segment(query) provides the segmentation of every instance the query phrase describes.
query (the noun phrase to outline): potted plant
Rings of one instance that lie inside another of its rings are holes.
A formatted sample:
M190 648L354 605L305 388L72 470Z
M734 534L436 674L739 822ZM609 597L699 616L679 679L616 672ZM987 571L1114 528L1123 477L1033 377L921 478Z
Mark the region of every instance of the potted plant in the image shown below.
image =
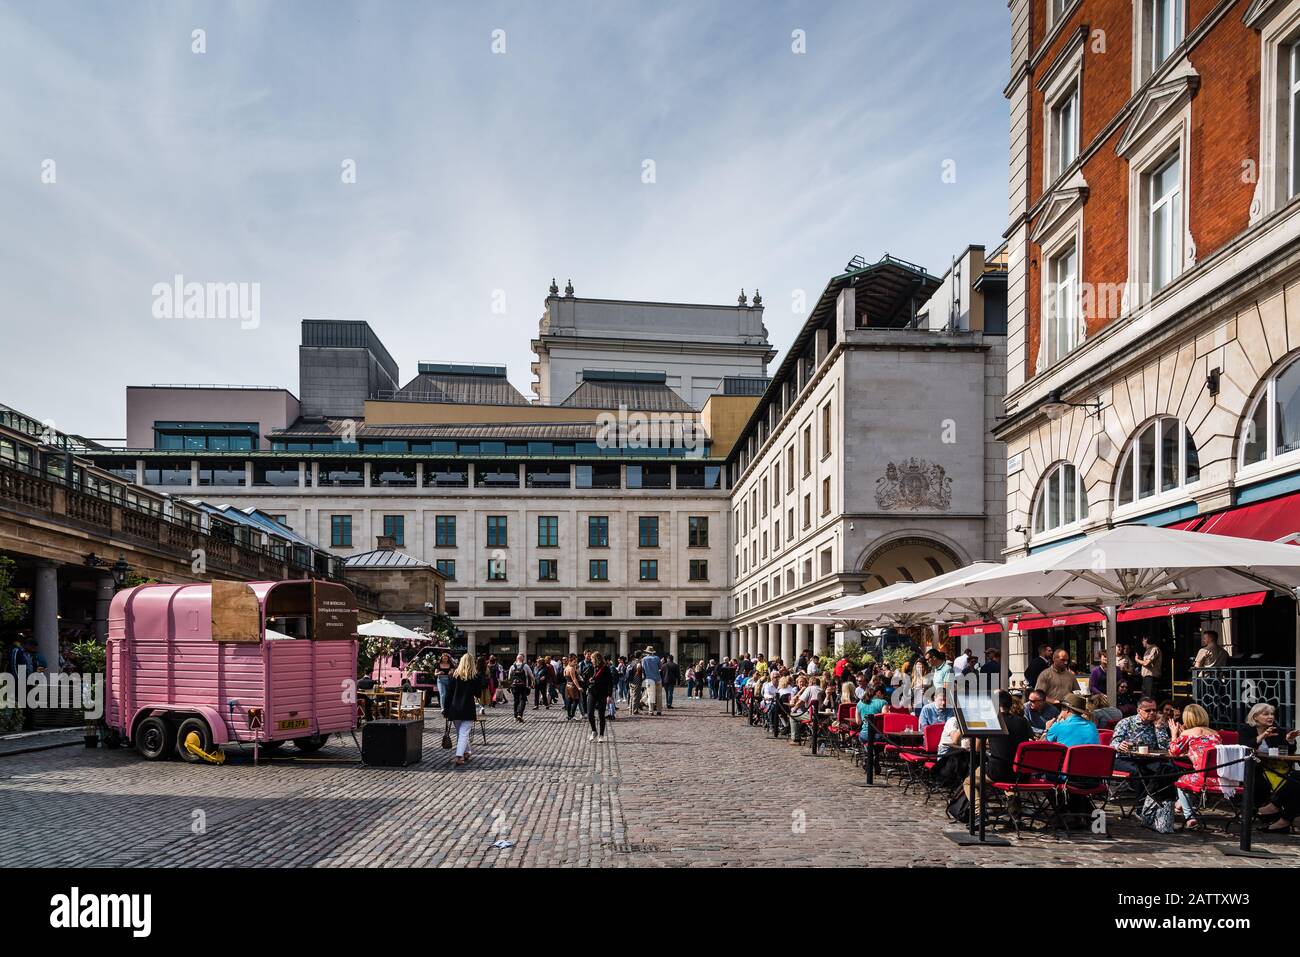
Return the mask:
M83 676L103 675L105 670L105 647L95 639L87 639L73 644L70 649L71 657L75 659ZM84 725L84 743L86 748L96 748L99 742L100 719L90 719L89 715L94 702L86 702L83 697L82 705L88 715ZM81 687L83 696L87 690L84 679Z

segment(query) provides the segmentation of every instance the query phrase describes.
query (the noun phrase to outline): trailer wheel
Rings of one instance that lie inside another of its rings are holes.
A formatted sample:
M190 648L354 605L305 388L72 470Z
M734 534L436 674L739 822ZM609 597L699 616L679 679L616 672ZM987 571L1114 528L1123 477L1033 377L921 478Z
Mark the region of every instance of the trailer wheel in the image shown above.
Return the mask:
M183 760L192 763L200 763L202 759L188 750L185 743L189 734L194 733L198 735L200 749L209 753L213 750L212 735L207 723L201 718L192 716L185 719L177 729L175 746L177 755Z
M321 734L309 737L297 738L293 739L295 746L301 751L305 753L312 753L320 750L327 742L330 736L329 734Z
M150 716L141 721L136 732L136 741L137 749L141 756L147 760L159 760L164 758L175 749L175 730L165 718L158 716Z

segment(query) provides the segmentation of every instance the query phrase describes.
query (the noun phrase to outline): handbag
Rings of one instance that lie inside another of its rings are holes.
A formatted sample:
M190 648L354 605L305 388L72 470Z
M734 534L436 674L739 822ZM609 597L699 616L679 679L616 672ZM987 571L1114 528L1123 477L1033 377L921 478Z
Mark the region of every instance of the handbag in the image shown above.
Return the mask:
M453 748L453 741L450 732L450 722L449 720L445 726L443 735L441 741L441 745L442 749L449 749Z

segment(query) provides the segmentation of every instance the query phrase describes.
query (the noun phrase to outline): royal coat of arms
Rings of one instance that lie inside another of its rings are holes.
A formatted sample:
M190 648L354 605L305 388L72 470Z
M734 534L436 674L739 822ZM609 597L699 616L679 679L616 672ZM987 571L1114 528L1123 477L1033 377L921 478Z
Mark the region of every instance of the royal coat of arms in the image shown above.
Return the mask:
M877 480L875 495L878 507L884 510L908 509L915 510L930 508L945 510L950 507L952 479L947 476L944 467L921 458L911 457L897 463L891 462L887 465L884 477Z

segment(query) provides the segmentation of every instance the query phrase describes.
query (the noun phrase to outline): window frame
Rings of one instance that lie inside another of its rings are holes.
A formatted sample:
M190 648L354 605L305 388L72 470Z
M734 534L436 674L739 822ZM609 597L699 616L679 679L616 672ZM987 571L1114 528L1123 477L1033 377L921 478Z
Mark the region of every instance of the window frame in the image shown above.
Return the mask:
M1160 414L1147 419L1135 430L1123 448L1112 485L1112 503L1116 515L1149 510L1152 505L1184 496L1189 488L1194 488L1199 482L1199 453L1186 421L1177 415ZM1178 481L1168 489L1161 488L1164 460L1163 423L1173 421L1178 431ZM1153 481L1151 493L1142 496L1140 486L1140 471L1142 464L1141 440L1153 428ZM1197 478L1189 479L1188 444L1198 459ZM1131 482L1131 498L1125 502L1120 501L1126 469Z
M1039 480L1031 505L1029 516L1031 539L1058 535L1080 527L1089 515L1089 506L1082 472L1069 460L1058 460L1045 470ZM1052 526L1046 525L1046 499L1049 481L1057 481L1061 516L1064 516L1064 471L1067 467L1074 473L1075 517L1071 522L1061 521ZM1038 519L1040 511L1044 514L1043 527L1039 527Z

